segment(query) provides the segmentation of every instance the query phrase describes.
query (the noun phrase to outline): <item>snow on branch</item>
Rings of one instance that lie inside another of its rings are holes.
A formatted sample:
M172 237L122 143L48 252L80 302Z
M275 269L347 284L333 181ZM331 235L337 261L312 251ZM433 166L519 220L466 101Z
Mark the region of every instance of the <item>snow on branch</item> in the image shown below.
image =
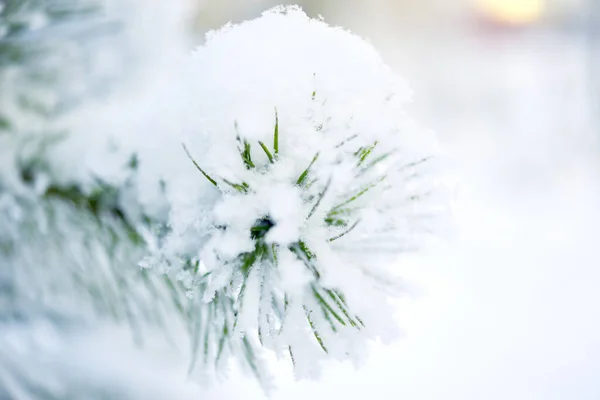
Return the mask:
M170 233L162 246L142 262L145 266L177 276L197 303L198 325L192 332L195 365L218 365L229 351L240 352L260 378L262 373L255 359L262 347L290 358L299 377L318 374L318 359L327 356L361 362L367 339L380 337L388 341L396 331L389 299L402 293L388 272L396 266L398 254L415 249L423 235L431 233L431 217L437 213L436 183L428 167L435 155L435 140L406 116L403 106L411 94L405 83L393 73L370 44L345 30L308 18L298 7L279 7L264 13L260 18L209 33L206 44L197 49L182 74L174 80L168 96L171 103L160 116L171 120L162 123L164 142L180 148L172 160L160 159L164 147L150 157L166 169L177 164L174 174L163 171L172 212L168 222Z

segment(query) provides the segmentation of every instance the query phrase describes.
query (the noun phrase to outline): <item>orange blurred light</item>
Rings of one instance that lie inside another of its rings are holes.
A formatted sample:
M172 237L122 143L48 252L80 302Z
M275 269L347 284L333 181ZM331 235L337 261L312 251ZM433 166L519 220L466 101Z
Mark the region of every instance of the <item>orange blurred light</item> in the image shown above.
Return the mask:
M539 20L543 14L545 5L543 0L475 0L475 4L478 10L486 17L501 23L513 25L525 25L533 23Z

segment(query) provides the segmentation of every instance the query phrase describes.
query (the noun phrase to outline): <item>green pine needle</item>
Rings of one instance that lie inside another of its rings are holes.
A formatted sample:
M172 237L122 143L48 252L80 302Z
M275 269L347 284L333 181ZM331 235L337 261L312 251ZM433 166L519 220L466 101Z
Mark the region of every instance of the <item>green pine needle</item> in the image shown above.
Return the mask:
M365 149L363 148L359 149L355 154L359 157L358 166L360 166L372 152L379 142L375 141L375 143L371 146Z
M295 367L296 365L295 359L293 353L291 346L288 346L288 349L290 356L291 361L293 366Z
M192 343L191 356L190 363L188 369L188 374L191 374L193 371L197 362L199 350L200 334L201 324L200 322L201 314L197 314L193 317L195 318L194 323L192 328L191 339Z
M204 176L208 181L218 188L217 182L208 175L198 164L192 157L188 150L186 146L182 142L182 146L188 157L196 167Z
M336 218L333 216L335 215L330 213L324 220L327 225L329 226L340 227L344 227L348 225L348 222L340 218Z
M210 328L211 328L210 324L206 324L205 328L204 326L205 331L204 340L204 347L203 351L204 357L204 364L206 365L208 361L209 342L210 336ZM215 304L213 303L209 305L209 314L208 321L214 321L215 314L214 316L214 314Z
M171 296L172 299L177 309L182 315L186 313L184 307L179 298L179 293L177 289L171 280L166 274L165 277L165 281L170 292Z
M252 370L255 376L259 382L262 382L261 375L257 365L255 361L256 357L253 349L247 337L243 338L244 351L248 364Z
M337 333L337 329L331 320L330 315L332 315L338 322L344 326L346 326L345 322L325 300L319 293L315 286L316 285L312 285L313 294L319 303L322 309L324 315L331 325L333 331Z
M314 258L314 254L310 251L308 247L304 241L300 240L298 243L298 245L304 254L306 255L307 259L312 260L310 259Z
M340 204L332 208L332 209L329 215L331 215L336 211L345 206L353 202L362 196L366 193L371 189L384 180L386 176L385 175L377 179L377 181L373 183L361 190L356 194L347 200Z
M400 171L411 168L426 162L432 159L433 157L429 156L431 157L425 157L419 160L403 165Z
M245 254L242 258L243 261L241 266L241 270L244 274L245 277L247 277L249 273L250 269L257 259L259 250L259 245L257 244L254 251Z
M231 299L226 297L226 300L229 300L229 304L225 304L224 302L219 303L221 304L222 312L224 316L224 321L222 333L221 337L219 341L217 353L215 361L215 365L217 365L222 356L226 341L229 335L229 322L227 317L229 310L233 307L231 303ZM215 296L215 303L218 299L218 293Z
M274 159L272 155L266 146L262 141L260 141L258 142L266 154L271 164L275 163L274 162Z
M278 156L279 152L279 125L277 109L275 109L275 118L274 137L274 152L276 157Z
M311 162L309 165L299 177L296 183L299 186L305 181L308 175L310 169L317 160L319 156L319 153L316 153Z
M357 220L353 225L343 232L327 240L330 242L334 241L343 237L349 233L359 224L360 220Z
M376 165L388 158L394 152L388 152L378 157L370 163L365 167L364 166L364 171L370 170L372 168Z
M311 261L314 256L303 241L298 241L300 242L294 244L289 247L289 250L293 252L299 260L303 262L308 269L313 273L316 279L320 279L320 274L317 269Z
M343 313L349 322L353 327L359 328L355 321L351 318L348 312L347 307L347 306L336 291L327 289L326 291L327 293L332 299Z
M319 195L316 202L307 217L307 219L310 219L313 214L314 214L322 200L326 194L330 186L331 182L331 178L330 178L322 192Z
M242 184L238 184L231 182L224 178L222 178L223 181L230 186L236 190L241 193L247 193L249 188L249 186L246 182L242 182Z
M276 266L278 261L277 252L277 246L274 242L272 245L272 256L275 264Z
M328 351L324 344L324 343L317 330L316 329L314 324L310 316L310 312L306 306L304 306L304 308L307 320L319 345L325 353L328 353Z
M336 144L335 148L339 148L341 147L350 141L351 141L359 136L357 135L359 134L355 134L347 138L337 145Z
M227 323L225 323L223 329L221 337L219 340L217 354L215 360L215 365L216 363L217 365L220 360L224 350L225 342L228 336L228 330Z
M256 167L255 166L251 158L251 146L249 142L245 140L244 139L243 145L244 147L242 153L241 152L242 159L247 169L251 169Z

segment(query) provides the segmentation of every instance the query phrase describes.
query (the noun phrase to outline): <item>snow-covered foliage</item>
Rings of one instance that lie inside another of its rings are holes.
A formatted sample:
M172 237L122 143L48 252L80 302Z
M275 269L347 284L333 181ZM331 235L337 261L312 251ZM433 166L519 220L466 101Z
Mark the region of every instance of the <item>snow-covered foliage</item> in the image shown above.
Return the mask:
M316 376L324 356L361 363L368 339L392 340L398 332L389 300L404 293L401 284L395 280L398 254L416 249L424 236L432 232L443 202L436 195L439 188L432 168L437 150L432 135L412 122L404 110L410 90L384 63L371 45L349 32L307 17L298 7L283 7L268 11L258 19L212 32L192 56L180 59L174 43L160 43L166 36L156 27L153 39L115 28L99 35L104 39L92 46L81 38L81 22L34 24L10 37L0 28L0 53L14 44L21 51L35 30L49 28L48 37L61 38L39 48L31 69L25 60L0 65L0 82L24 82L32 71L56 74L38 85L6 86L0 97L0 207L0 323L0 348L12 346L9 333L30 329L28 349L38 349L36 328L49 322L52 331L86 330L108 321L129 325L140 343L148 333L163 332L181 348L190 347L191 370L210 376L226 367L229 359L238 358L266 385L269 377L262 360L265 350L290 359L298 377ZM32 354L6 350L0 362L0 383L19 383L18 390L38 390L26 374ZM51 113L19 101L22 92L32 94L44 91ZM25 11L44 9L32 0L30 8L2 10L7 16L28 15L28 21L41 19ZM65 64L59 62L64 48L73 57ZM121 27L127 12L107 26ZM81 62L91 56L89 64L104 67L85 69ZM180 344L182 330L190 343ZM47 4L64 5L70 1L57 0ZM91 28L99 21L82 19Z
M169 282L162 277L140 272L136 265L145 252L145 245L140 233L149 225L140 214L134 192L135 158L121 149L120 158L110 157L116 146L111 144L110 129L90 142L89 130L72 122L82 117L90 103L118 90L130 71L138 71L137 54L130 51L133 41L122 23L127 14L124 1L118 9L105 7L101 0L7 0L0 4L0 398L20 399L133 398L128 395L118 396L113 388L91 382L92 368L84 369L87 353L65 355L60 349L73 339L74 333L86 337L104 320L128 326L136 339L143 340L149 330L177 330L175 323L180 318ZM105 162L116 161L111 169L120 177L117 182L88 160L90 155ZM76 375L66 366L76 361L80 366ZM123 68L126 59L130 68ZM105 366L93 366L98 371Z
M410 94L405 84L383 62L372 46L354 34L307 17L300 9L292 7L271 9L258 19L211 32L165 96L173 102L162 109L155 127L166 145L146 158L156 161L165 153L174 155L163 172L171 209L168 238L140 265L173 275L183 282L202 311L192 335L199 363L218 365L227 356L230 345L248 352L260 346L291 358L298 376L315 376L319 369L318 359L327 356L361 362L368 338L392 339L397 331L388 303L391 297L402 293L401 287L390 277L399 253L415 249L423 235L429 233L437 212L436 181L429 172L435 148L431 134L418 128L406 115L403 107Z

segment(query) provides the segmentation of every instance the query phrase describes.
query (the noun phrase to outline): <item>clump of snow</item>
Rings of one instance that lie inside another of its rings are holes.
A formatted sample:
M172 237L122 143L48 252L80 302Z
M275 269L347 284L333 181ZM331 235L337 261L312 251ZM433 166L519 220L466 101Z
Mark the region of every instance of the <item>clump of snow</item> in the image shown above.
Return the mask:
M416 249L422 237L431 231L442 204L436 196L437 182L428 166L437 149L432 135L412 122L403 109L411 94L406 84L393 73L370 44L347 31L308 17L298 7L279 7L265 12L260 18L211 32L183 69L173 76L156 119L150 119L161 148L148 149L140 157L154 160L151 170L162 169L170 210L168 238L142 263L184 278L192 296L202 303L209 314L225 301L234 309L229 319L221 319L212 333L227 343L226 350L238 348L248 360L253 358L248 349L261 345L293 360L298 376L313 376L319 372L315 360L324 355L361 362L366 340L378 337L389 341L398 333L388 302L402 293L390 277L400 253ZM221 352L207 343L204 360ZM192 272L190 265L200 265Z

